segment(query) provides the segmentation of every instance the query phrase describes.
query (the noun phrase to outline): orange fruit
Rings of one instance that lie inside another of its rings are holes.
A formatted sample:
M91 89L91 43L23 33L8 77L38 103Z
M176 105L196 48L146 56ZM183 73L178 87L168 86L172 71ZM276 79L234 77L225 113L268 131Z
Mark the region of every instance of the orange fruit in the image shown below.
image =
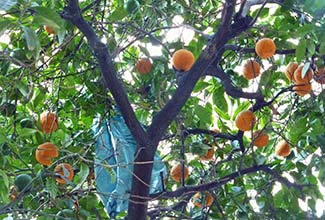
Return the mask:
M74 173L73 169L71 165L67 163L63 163L59 164L55 167L54 172L59 174L65 177L69 180L72 181L73 177L74 177ZM61 184L65 184L66 182L67 181L62 178L56 178L56 181Z
M294 86L293 89L298 95L303 96L310 93L312 89L312 87L311 83L308 83L304 84L299 84Z
M275 148L275 152L278 156L282 156L284 157L288 156L291 152L290 146L288 142L284 140L281 141L277 144Z
M243 67L243 74L244 78L248 79L249 80L255 78L260 75L260 64L254 60L247 60Z
M266 59L271 57L275 54L276 50L276 46L273 40L269 38L262 38L256 43L255 47L255 51L258 56L263 59Z
M182 165L180 164L173 166L170 172L171 177L174 181L179 182L181 182L182 172ZM186 180L188 178L189 172L187 167L185 165L184 168L184 180Z
M48 34L55 34L55 30L51 27L47 25L44 25L44 28Z
M35 157L36 159L40 164L48 166L52 164L52 159L58 157L59 155L57 147L53 144L49 142L47 142L38 146L37 150L36 148Z
M215 149L214 151L214 146L210 146L212 147L206 151L208 152L203 156L199 158L202 160L203 160L207 161L212 159L214 155Z
M138 60L135 67L136 71L142 74L147 74L151 71L152 67L152 63L151 63L150 59L146 58L142 58Z
M50 112L43 112L40 116L40 120L42 132L46 134L48 134L52 132L55 132L58 128L58 120L55 114L56 113Z
M303 79L302 76L302 70L304 66L303 64L302 64L298 66L294 73L294 81L298 84L302 84L309 83L310 81L313 77L313 71L310 67L304 77Z
M248 131L252 129L256 121L256 118L254 114L251 110L245 110L247 111L243 111L238 114L235 120L235 123L238 129L242 131Z
M325 67L321 68L316 71L315 72L314 78L316 82L317 82L321 84L325 84Z
M287 78L291 81L294 81L294 73L298 66L298 63L296 62L291 62L287 65L286 69L285 74Z
M213 196L208 192L205 192L205 196L204 194L203 196L201 192L199 192L194 195L193 203L196 207L200 208L205 207L210 207L212 204L214 200Z
M266 146L268 144L269 140L269 135L265 133L260 130L258 130L253 133L253 145L260 148Z
M195 59L193 54L191 51L184 49L179 49L181 50L177 50L173 55L172 59L172 63L175 69L182 71L189 71L194 63L195 61Z

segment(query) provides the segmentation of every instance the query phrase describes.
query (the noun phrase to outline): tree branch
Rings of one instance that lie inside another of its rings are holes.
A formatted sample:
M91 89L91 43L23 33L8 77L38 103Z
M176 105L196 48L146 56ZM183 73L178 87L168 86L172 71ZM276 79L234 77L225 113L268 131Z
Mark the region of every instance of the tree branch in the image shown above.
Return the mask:
M133 110L129 102L123 87L118 79L115 67L113 63L112 58L105 44L103 44L90 25L86 22L82 16L78 1L76 0L70 0L67 7L65 9L61 14L61 17L69 21L73 24L84 34L88 41L89 45L94 52L94 54L98 61L101 70L105 85L111 92L122 115L136 142L144 146L146 145L148 138L145 132L137 120Z

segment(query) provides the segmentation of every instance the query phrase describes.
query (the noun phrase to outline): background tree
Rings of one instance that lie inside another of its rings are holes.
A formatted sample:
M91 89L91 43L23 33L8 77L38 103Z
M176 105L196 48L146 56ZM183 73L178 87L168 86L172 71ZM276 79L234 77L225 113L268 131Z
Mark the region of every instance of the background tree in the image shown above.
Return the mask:
M115 114L115 106L119 109L137 144L137 150L128 212L118 214L119 218L144 219L148 216L152 219L313 219L322 216L324 200L324 170L325 132L324 115L325 95L323 91L325 42L324 17L325 4L323 0L303 1L284 0L204 1L150 1L146 0L82 1L5 1L0 2L1 65L0 84L1 97L0 134L1 153L0 162L0 216L13 215L15 219L108 219L97 197L93 173L93 154L94 136L91 129L95 117L107 118ZM169 169L180 163L181 177L167 177L163 193L150 195L148 186L154 154L158 151ZM172 55L179 49L187 49L194 54L195 64L186 72L171 63ZM152 70L141 70L136 67L139 58L150 58ZM261 46L261 38L269 38L277 46ZM42 115L45 111L54 112L54 116ZM297 62L286 69L289 62ZM70 163L70 167L61 163ZM190 175L185 175L188 168Z

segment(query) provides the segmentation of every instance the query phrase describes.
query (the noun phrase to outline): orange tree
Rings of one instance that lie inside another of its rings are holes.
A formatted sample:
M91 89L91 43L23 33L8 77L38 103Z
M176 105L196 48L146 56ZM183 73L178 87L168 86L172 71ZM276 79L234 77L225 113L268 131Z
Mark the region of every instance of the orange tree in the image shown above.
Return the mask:
M118 107L137 144L137 156L135 160L128 209L115 217L122 219L246 219L319 219L324 211L325 153L325 94L323 90L325 47L324 1L281 0L165 1L131 0L93 1L89 0L45 1L36 0L14 1L0 1L0 218L15 219L109 219L97 197L96 182L93 175L95 138L91 131L94 117L109 118ZM149 184L153 157L158 152L169 170L178 164L189 169L189 177L176 182L169 175L164 182L164 192L149 194ZM51 141L59 151L45 167L35 159L36 147ZM260 71L247 80L243 75L243 67L248 59L259 63ZM242 119L241 124L251 129L241 132L235 123L238 114L248 110L254 113L256 121ZM137 61L144 58L152 64L143 75L136 70ZM172 61L173 53L181 49L191 52L189 63L183 58ZM55 113L55 120L48 118L43 123L52 121L47 133L41 126L43 112ZM203 195L199 206L193 204L193 196L199 192L213 197L207 206ZM61 163L70 163L74 177L63 168L58 175L54 168ZM256 131L268 135L261 147L254 147L257 141ZM288 145L285 153L277 154L274 148L282 141ZM286 65L294 61L301 69L290 67L291 81L286 76ZM173 62L177 62L189 71L181 71L183 67L173 68ZM206 154L213 146L213 155L202 161ZM57 184L56 178L63 178L66 184ZM114 180L114 172L110 172Z

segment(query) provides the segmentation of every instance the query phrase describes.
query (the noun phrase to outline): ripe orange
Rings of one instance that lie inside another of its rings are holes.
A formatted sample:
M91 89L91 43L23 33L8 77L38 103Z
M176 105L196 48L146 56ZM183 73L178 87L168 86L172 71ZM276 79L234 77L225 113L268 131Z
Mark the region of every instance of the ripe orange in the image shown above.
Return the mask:
M256 122L256 118L254 114L251 110L245 110L247 111L243 111L238 114L235 120L235 123L238 129L242 131L247 131L251 130Z
M43 133L48 134L52 132L55 132L58 128L58 120L55 114L56 113L48 112L44 112L40 115L40 119L41 127Z
M213 196L208 192L205 192L205 196L204 194L203 196L201 192L199 192L194 195L193 203L196 207L200 208L204 207L208 207L211 206L214 200Z
M321 84L325 84L325 67L321 68L316 71L315 72L314 78L316 82L317 82Z
M48 34L55 34L55 30L51 27L47 25L44 25L44 28Z
M304 84L298 84L293 87L293 89L298 95L303 96L310 93L312 89L312 87L311 83L306 82L308 83Z
M135 67L136 71L142 74L147 74L151 71L152 67L152 63L151 63L150 59L146 58L142 58L138 60Z
M313 71L310 67L304 77L303 79L302 76L302 70L304 66L305 65L299 65L297 69L295 70L294 75L294 79L297 84L302 84L309 83L310 81L313 77Z
M243 67L243 74L244 78L248 79L249 80L255 78L260 75L260 64L254 60L247 60Z
M296 62L291 62L287 65L286 69L285 74L287 78L291 81L294 81L294 73L295 71L298 67L298 63Z
M288 156L291 152L290 146L288 142L284 140L281 141L277 144L275 148L275 152L278 156L282 156L284 157Z
M180 164L173 166L170 172L171 177L174 181L179 182L181 182L182 172L182 165ZM189 172L187 167L185 165L184 168L184 180L186 180L188 178Z
M269 140L269 135L265 133L260 130L258 130L253 133L253 145L260 148L266 146L268 144Z
M72 166L70 164L66 163L62 163L60 164L59 164L55 167L54 172L58 173L63 176L67 178L67 179L71 181L72 180L74 176L74 172ZM66 182L67 181L62 178L56 178L56 181L61 184L65 184Z
M271 57L275 54L276 50L276 46L273 40L269 38L262 38L256 43L255 47L255 51L258 56L263 59L266 59Z
M214 155L215 149L214 151L214 146L210 146L212 147L206 151L208 152L203 156L199 158L202 160L203 160L207 161L212 159Z
M56 146L53 144L49 142L47 142L38 146L37 150L36 148L35 157L36 159L40 164L48 166L52 164L52 159L59 156L58 150Z
M184 49L179 49L181 50L177 50L173 55L172 59L172 63L175 69L182 71L189 71L194 63L195 61L195 59L193 54L191 51Z

